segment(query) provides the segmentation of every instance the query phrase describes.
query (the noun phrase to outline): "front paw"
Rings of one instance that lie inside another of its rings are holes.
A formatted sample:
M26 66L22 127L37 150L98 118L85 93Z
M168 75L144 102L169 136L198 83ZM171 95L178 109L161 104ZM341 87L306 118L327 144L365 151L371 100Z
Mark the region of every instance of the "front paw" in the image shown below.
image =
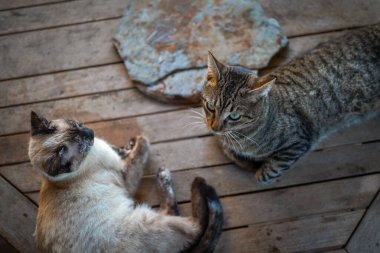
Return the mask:
M282 175L282 173L281 172L274 169L269 168L264 166L264 167L261 168L257 170L255 175L258 182L265 185L269 185L273 183L276 179Z
M173 192L173 186L171 174L169 169L165 168L159 168L159 169L156 176L159 186L162 191L169 192Z
M150 151L150 144L147 138L146 138L142 136L136 136L130 140L129 145L131 150L129 156L131 156L132 159L139 159L144 163L145 163L149 160L148 159Z
M112 149L118 154L120 158L124 160L125 159L127 158L131 150L126 147L118 147L114 145L111 145Z

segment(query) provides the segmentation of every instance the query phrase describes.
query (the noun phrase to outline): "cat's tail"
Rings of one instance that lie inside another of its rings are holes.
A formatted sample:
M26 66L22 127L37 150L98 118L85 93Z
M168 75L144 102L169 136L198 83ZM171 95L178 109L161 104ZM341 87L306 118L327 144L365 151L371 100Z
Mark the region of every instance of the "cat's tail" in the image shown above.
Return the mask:
M197 241L191 247L187 252L196 253L209 253L213 252L219 239L222 232L224 218L223 213L223 209L217 194L214 188L206 183L206 181L202 178L198 177L193 181L191 190L192 192L192 215L194 219L198 220L201 226L203 232Z

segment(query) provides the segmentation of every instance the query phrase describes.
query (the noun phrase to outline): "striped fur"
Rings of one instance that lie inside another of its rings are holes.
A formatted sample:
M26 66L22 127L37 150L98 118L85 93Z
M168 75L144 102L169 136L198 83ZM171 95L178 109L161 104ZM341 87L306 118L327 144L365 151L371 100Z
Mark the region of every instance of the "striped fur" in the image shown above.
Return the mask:
M359 122L380 111L380 23L360 29L348 32L341 38L319 45L317 48L264 76L258 77L249 70L241 67L223 65L209 53L208 72L208 80L217 79L217 86L206 83L203 92L203 103L208 127L216 134L221 143L226 154L240 166L249 169L255 170L257 179L263 183L271 183L323 138L332 132L342 127L355 122ZM232 120L231 115L235 118L240 115L239 120Z

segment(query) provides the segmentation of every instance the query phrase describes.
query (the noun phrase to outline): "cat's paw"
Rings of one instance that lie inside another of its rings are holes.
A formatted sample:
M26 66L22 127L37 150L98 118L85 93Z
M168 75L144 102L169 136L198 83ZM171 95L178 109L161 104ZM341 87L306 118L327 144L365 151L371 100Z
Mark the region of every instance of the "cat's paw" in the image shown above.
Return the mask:
M172 186L173 186L171 174L169 169L165 168L159 168L156 178L157 178L158 184L160 188L161 189L165 191L172 191Z
M149 151L150 144L147 138L146 138L142 136L136 136L129 141L129 144L131 151L132 152L136 154L141 153L148 153Z
M146 138L142 136L137 136L133 138L132 138L129 143L130 151L128 156L133 160L137 159L141 162L138 163L146 164L148 162L150 150L150 144L147 138Z
M157 176L156 176L162 200L161 207L160 207L162 211L166 214L178 216L180 214L179 212L177 203L173 187L173 184L171 174L169 169L165 168L160 168L157 173Z
M257 170L255 175L258 182L265 185L269 185L276 181L276 179L282 175L283 174L279 171L272 169L261 168Z
M131 151L131 150L125 147L118 147L114 145L111 145L112 149L119 155L122 160L126 159Z

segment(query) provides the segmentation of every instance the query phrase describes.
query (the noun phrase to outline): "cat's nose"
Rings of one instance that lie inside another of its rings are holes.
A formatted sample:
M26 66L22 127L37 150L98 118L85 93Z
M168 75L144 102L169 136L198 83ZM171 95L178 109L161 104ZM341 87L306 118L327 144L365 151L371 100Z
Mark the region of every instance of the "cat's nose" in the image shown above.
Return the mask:
M81 130L81 135L86 138L92 140L94 137L94 131L90 128L85 128Z

